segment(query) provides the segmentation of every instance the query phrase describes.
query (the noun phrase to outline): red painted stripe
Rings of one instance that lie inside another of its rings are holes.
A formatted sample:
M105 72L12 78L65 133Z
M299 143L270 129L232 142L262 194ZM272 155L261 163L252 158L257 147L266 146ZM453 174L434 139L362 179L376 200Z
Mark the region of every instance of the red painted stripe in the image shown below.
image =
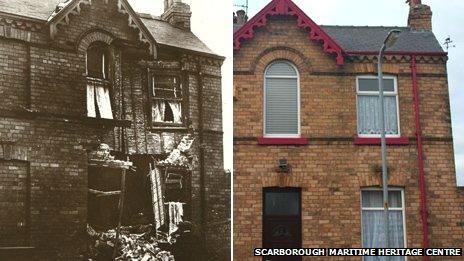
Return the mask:
M379 138L374 138L356 137L354 141L354 145L380 145L381 143L381 139ZM396 137L394 138L386 138L386 141L387 145L409 145L409 138L407 137Z
M412 55L411 63L413 90L414 101L415 121L416 137L417 141L418 161L419 178L420 198L420 212L422 225L423 239L423 248L429 248L429 237L428 216L427 201L426 182L424 166L423 148L422 139L422 133L420 121L420 101L418 84L417 77L417 73L416 56ZM428 256L424 256L423 259L427 261L430 260Z
M303 137L297 138L276 138L262 137L258 137L257 140L259 145L308 145L308 139Z

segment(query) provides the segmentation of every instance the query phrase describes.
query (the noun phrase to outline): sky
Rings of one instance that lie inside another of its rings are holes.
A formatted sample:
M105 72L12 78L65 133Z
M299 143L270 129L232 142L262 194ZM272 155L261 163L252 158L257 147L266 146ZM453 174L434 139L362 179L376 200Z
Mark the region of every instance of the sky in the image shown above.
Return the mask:
M458 184L464 187L464 87L459 83L464 83L464 64L459 59L464 58L464 29L461 28L464 23L464 1L460 0L422 0L422 3L431 6L433 14L433 30L439 42L443 43L449 35L453 41L456 47L449 49L448 73L449 77L449 88L453 129L455 158L457 174ZM318 0L293 0L303 11L317 23L326 25L393 26L406 26L409 9L409 7L405 0L326 0L322 1ZM251 17L261 10L271 0L249 0L249 9L248 16ZM233 0L235 5L242 5L246 3L246 0ZM237 10L238 6L233 9Z
M226 58L222 67L223 115L224 143L224 161L225 169L232 170L233 159L232 144L233 114L232 110L233 102L232 71L233 71L232 58L233 55L232 44L233 31L232 26L232 0L183 0L183 2L190 5L192 14L191 21L191 26L192 32L208 46L213 52ZM164 5L164 0L129 0L129 2L136 12L144 13L148 13L159 16L163 13Z

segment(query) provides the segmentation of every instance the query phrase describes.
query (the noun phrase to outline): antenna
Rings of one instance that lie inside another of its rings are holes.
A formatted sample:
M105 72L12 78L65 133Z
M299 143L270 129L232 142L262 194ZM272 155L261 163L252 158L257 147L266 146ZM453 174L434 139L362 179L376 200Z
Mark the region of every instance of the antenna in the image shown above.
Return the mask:
M447 51L451 48L455 48L457 46L453 44L455 42L453 41L452 41L450 36L448 36L445 40L444 44L443 44L445 47Z
M245 4L240 5L236 4L233 5L236 7L245 8L245 12L248 17L248 11L249 3L248 5L249 0L245 0Z

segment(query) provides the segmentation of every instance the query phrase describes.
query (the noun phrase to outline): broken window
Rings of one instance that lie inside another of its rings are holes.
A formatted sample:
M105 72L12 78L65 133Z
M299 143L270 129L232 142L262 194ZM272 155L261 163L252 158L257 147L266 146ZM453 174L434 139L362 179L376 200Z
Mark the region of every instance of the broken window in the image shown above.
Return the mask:
M152 79L152 91L153 99L152 112L152 116L153 122L162 123L169 123L182 124L182 102L183 100L182 85L178 76L153 76Z
M112 114L109 83L106 81L108 74L108 48L104 43L96 42L89 47L86 54L87 70L87 117L113 119L113 114Z
M95 42L89 46L86 56L87 70L87 76L89 77L101 79L106 79L108 75L108 49L106 44L102 42Z

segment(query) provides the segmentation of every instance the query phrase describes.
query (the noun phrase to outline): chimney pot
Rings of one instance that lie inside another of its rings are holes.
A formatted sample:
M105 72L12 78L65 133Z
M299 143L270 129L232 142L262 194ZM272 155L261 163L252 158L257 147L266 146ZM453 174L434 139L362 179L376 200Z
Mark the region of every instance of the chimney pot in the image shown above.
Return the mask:
M238 25L242 25L246 23L248 18L245 11L243 10L238 10L236 13L236 24Z
M409 15L408 20L408 27L409 27L414 30L419 31L431 31L432 29L432 12L430 6L422 4L420 0L408 0L410 7Z
M190 6L187 4L182 2L182 0L164 0L164 12L161 16L161 18L169 23L174 26L186 30L190 30L190 21L191 15Z

